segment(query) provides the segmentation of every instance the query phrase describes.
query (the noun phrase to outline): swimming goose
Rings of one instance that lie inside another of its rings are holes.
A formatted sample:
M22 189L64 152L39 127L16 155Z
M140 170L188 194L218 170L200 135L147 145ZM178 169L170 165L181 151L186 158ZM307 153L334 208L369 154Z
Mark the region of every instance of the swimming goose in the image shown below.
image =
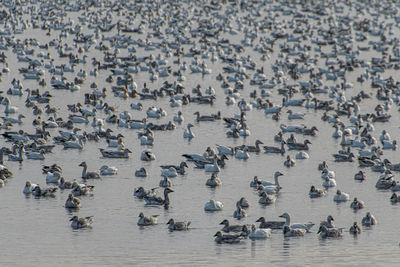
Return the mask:
M397 142L396 140L390 141L384 140L382 143L383 147L382 145L382 149L389 149L396 150L397 146Z
M84 217L80 218L77 217L79 216L74 216L69 220L72 221L71 226L74 229L79 229L91 227L92 221L93 223L92 218L93 216Z
M87 163L85 161L78 165L82 167L83 167L82 176L83 179L99 179L101 178L98 172L87 172Z
M362 221L362 225L365 226L369 226L376 225L377 223L377 221L375 217L369 212L367 212L365 217L363 217Z
M220 186L222 185L222 181L218 178L216 173L212 173L211 177L206 181L206 185L212 187Z
M178 165L163 165L159 166L164 170L168 170L169 172L170 168L176 169L174 173L184 175L185 173L185 168L188 168L187 162L183 161ZM172 177L168 175L166 175L169 177Z
M26 118L25 117L23 114L19 114L18 117L19 118L5 117L0 117L3 119L4 123L9 123L7 122L14 124L14 123L21 124L22 122L22 118Z
M55 197L55 192L56 192L58 188L53 187L43 188L41 188L38 184L32 191L32 195L36 197Z
M259 228L263 228L263 229L267 228L274 229L283 229L283 227L285 223L284 221L265 221L267 220L263 217L261 217L255 222L260 222Z
M310 198L315 198L324 196L326 194L326 190L325 189L321 189L314 187L316 186L311 186L309 193Z
M275 203L276 199L276 196L267 194L266 192L262 192L261 197L259 200L259 203L265 205L269 205Z
M233 155L234 153L234 149L231 147L219 145L216 145L217 147L218 152L220 156L223 155Z
M59 186L57 186L61 189L72 189L73 185L73 181L64 180L66 179L63 177L61 177Z
M305 229L299 228L292 228L286 225L283 228L283 233L285 237L293 237L304 236L307 231Z
M140 158L143 161L151 161L156 159L155 155L153 153L150 149L145 149L147 150L142 151Z
M239 201L239 206L243 208L248 208L250 206L250 202L244 197L241 197Z
M155 225L157 224L158 216L159 215L154 215L147 217L142 213L144 212L140 212L139 217L137 224L139 226L148 226Z
M33 184L29 181L26 181L25 188L24 186L23 193L27 195L31 194L33 190L37 185L38 184Z
M314 224L315 223L305 223L303 224L299 223L291 224L290 220L290 216L289 214L285 212L285 213L279 216L286 219L284 226L287 226L291 228L292 229L303 229L309 232L309 231Z
M292 159L288 154L287 157L287 158L284 162L284 166L285 166L289 168L295 166L296 162L296 161Z
M175 177L177 176L177 172L175 168L173 167L171 167L168 169L163 168L161 171L161 176L168 177Z
M106 165L102 165L104 166L101 166L100 171L100 175L113 175L117 174L118 170L116 167L110 166L110 167Z
M148 205L163 205L168 206L169 204L169 198L168 194L174 191L168 187L164 189L164 198L161 197L156 195L146 195L142 198L145 200L147 206Z
M253 224L251 228L251 232L248 235L249 238L253 240L256 239L265 239L270 237L271 235L271 229L256 229L256 226Z
M230 234L222 234L221 230L220 232L219 230L214 236L215 238L215 242L219 244L220 244L224 243L229 244L239 243L243 238L241 235L237 234L234 235Z
M91 194L91 193L94 189L94 186L90 185L82 184L80 184L75 181L72 184L72 188L71 192L75 197L77 196L81 196Z
M333 224L334 219L330 214L329 216L328 214L327 219L326 221L321 221L320 226L324 225L325 227L330 228L335 228L334 222Z
M326 226L322 225L321 225L317 233L322 238L327 238L331 237L333 238L337 238L342 236L342 228L327 228Z
M179 124L183 122L184 120L184 119L183 115L181 111L177 111L179 112L173 117L173 121L179 123Z
M358 222L354 222L352 226L350 227L349 232L351 234L356 235L361 233L361 229L357 223Z
M106 158L129 158L129 153L133 153L128 149L127 148L120 150L108 150L100 148L100 151L103 157Z
M138 177L147 177L148 175L148 174L145 168L143 167L135 171L135 176Z
M163 176L163 178L164 179L160 180L159 185L161 187L165 187L163 188L170 187L172 186L172 182L167 176Z
M79 136L77 139L75 136L70 136L72 137L71 140L63 142L64 149L69 149L67 148L76 149L83 149L83 144L82 139L84 138Z
M236 204L236 209L233 214L233 217L240 220L241 219L245 217L247 217L247 213L240 205L239 200Z
M57 171L53 173L49 172L47 173L46 178L46 183L51 183L58 184L60 183L61 175L58 171Z
M321 178L324 179L328 177L329 178L334 178L335 176L335 172L333 171L331 171L325 168L325 169L322 170Z
M305 151L309 150L309 148L308 144L312 144L311 143L307 138L304 142L305 143L291 143L287 142L287 147L288 145L289 150L307 150Z
M211 211L209 212L219 211L223 209L223 204L222 202L211 199L211 200L206 203L205 202L204 209L206 211Z
M184 230L188 230L188 228L191 223L190 221L175 222L174 219L171 218L167 223L169 225L168 228L171 231L179 230L178 231Z
M365 207L365 205L364 201L359 200L356 198L355 197L353 201L350 206L350 207L355 210L361 209Z
M28 160L29 159L39 160L43 160L45 159L44 155L45 153L44 149L41 149L40 152L32 152L34 151L26 152L25 154Z
M348 201L350 198L349 194L345 193L340 190L337 190L336 194L333 199L333 201L337 202L341 202Z
M244 147L243 150L239 149L237 149L235 154L235 158L240 159L248 159L249 157L249 153L247 151L247 147Z
M286 143L285 141L281 141L281 147L279 148L280 147L268 146L264 146L263 149L264 147L264 152L267 153L281 153L283 155L285 153L285 149L284 146Z
M215 156L213 160L213 164L205 164L204 167L205 171L208 172L218 172L220 171L220 167L218 165L217 161L217 157Z
M391 197L390 200L392 204L394 204L398 202L400 202L400 196L399 196L394 192Z
M308 155L309 154L303 151L300 151L296 153L295 158L298 159L309 159L310 156Z
M138 197L136 198L143 199L145 197L154 197L156 196L155 189L157 188L155 188L148 190L144 189L141 185L140 187L134 189L133 196Z
M223 220L220 224L220 225L224 225L224 226L221 230L221 231L229 233L230 232L241 232L243 228L243 225L230 225L229 221L227 219Z
M194 133L192 132L191 128L195 126L194 125L190 123L187 124L187 128L184 132L183 137L189 139L193 138L194 137L195 137Z
M288 110L287 112L288 114L288 118L289 120L304 119L305 114L303 113L293 113L293 111L292 110Z

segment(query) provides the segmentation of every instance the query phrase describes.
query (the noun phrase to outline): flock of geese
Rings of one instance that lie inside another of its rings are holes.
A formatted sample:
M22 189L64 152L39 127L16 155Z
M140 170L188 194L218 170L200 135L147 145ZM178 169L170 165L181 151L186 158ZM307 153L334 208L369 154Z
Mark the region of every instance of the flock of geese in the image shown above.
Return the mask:
M133 197L143 200L147 206L164 206L167 210L171 203L170 194L179 192L174 186L173 178L190 174L190 166L203 169L207 176L206 187L223 186L218 174L229 166L228 159L251 160L252 153L285 155L282 165L287 168L296 168L297 161L307 160L312 146L320 131L307 120L309 112L319 112L324 123L324 130L332 128L332 137L339 140L339 151L316 166L321 172L321 188L314 184L309 191L309 198L326 197L328 188L339 186L335 179L335 171L328 167L328 161L358 163L360 168L369 167L379 175L375 187L380 190L392 190L391 203L400 202L400 185L392 173L400 170L400 163L393 163L383 155L386 150L397 150L397 143L386 129L376 134L375 125L393 120L390 110L400 101L400 83L392 76L386 77L385 72L400 69L399 39L392 33L396 25L382 21L374 12L384 12L390 19L399 20L383 3L376 3L375 9L366 9L364 4L355 2L346 7L356 9L357 17L344 12L345 4L330 0L323 5L305 3L301 10L296 4L274 5L267 1L185 1L185 9L175 11L173 1L133 3L125 1L100 1L102 5L73 4L67 1L61 10L56 4L48 3L42 8L31 4L17 6L13 11L0 11L0 42L3 88L10 88L0 93L0 101L4 108L1 127L3 146L0 151L0 186L4 186L13 174L7 166L9 161L19 162L23 165L25 160L42 160L51 158L53 148L84 150L89 141L108 145L99 149L99 157L108 158L111 165L117 159L128 159L133 150L132 141L137 132L138 145L146 147L140 154L140 160L159 162L151 147L157 146L156 133L175 134L175 129L186 122L183 105L214 105L223 101L226 109L239 110L235 116L225 116L221 111L206 115L195 112L194 120L187 123L181 140L196 138L196 128L203 124L224 120L227 141L251 136L251 123L246 116L249 112L264 112L267 122L284 120L274 138L276 143L267 145L257 139L254 146L246 145L233 146L225 145L207 146L205 153L193 154L184 153L174 166L161 163L161 180L150 190L141 186L134 189ZM80 198L94 193L94 186L86 182L108 175L118 175L117 167L106 165L95 171L87 171L94 159L82 159L82 181L64 179L61 166L56 163L42 168L47 186L26 182L22 193L39 198L54 197L58 190L71 190L65 202L65 208L77 211L84 203ZM270 238L272 232L281 232L284 237L298 237L310 233L314 223L292 223L290 215L286 212L281 215L282 221L268 221L262 216L253 224L230 224L228 218L222 221L223 228L214 235L216 243L238 243L246 238L255 239ZM249 184L259 196L259 205L273 205L284 188L279 182L280 171L275 171L271 182L255 176ZM332 215L319 224L317 232L321 238L337 238L343 235L343 227L336 227ZM80 95L80 102L54 106L53 96L59 89ZM361 234L361 227L371 227L378 222L369 210L363 218L346 229L353 235ZM236 202L233 218L239 220L246 217L250 203L243 197ZM70 218L72 229L90 228L94 219L90 216L75 217ZM189 230L191 221L171 219L166 223L170 231ZM147 227L158 224L158 215L147 216L140 211L137 226ZM212 77L216 77L218 85L214 89L206 78L196 87L188 88L190 77ZM212 199L203 206L206 212L220 212L225 205L220 201ZM29 32L42 29L50 39L44 41L31 37L19 40L17 34L33 35ZM339 202L351 201L350 194L337 189L332 201ZM365 202L355 197L349 206L355 210L367 208ZM25 98L25 105L33 114L20 114L21 107L11 105ZM360 74L355 85L347 81L348 75L356 71ZM135 177L148 177L148 171L143 167L134 171ZM375 97L379 103L370 110L362 104ZM359 182L367 178L362 168L353 178ZM79 12L78 22L68 18L68 11ZM135 130L128 137L117 132L122 128ZM28 14L31 19L26 20L11 13ZM24 127L30 123L36 128L32 134ZM374 50L376 57L365 59L369 50ZM167 124L156 123L160 118L171 118ZM165 99L169 100L168 109L158 104ZM148 80L141 89L137 77ZM241 38L237 43L228 38L240 34ZM25 88L25 83L34 84L39 89ZM296 151L295 159L285 154L289 151ZM160 89L153 86L155 81L163 81ZM128 103L131 111L123 110L122 103ZM94 52L101 56L90 58L86 55ZM111 99L122 105L112 106ZM24 120L33 116L32 123ZM164 187L162 195L156 190ZM285 15L288 19L275 19ZM170 110L176 113L169 117Z

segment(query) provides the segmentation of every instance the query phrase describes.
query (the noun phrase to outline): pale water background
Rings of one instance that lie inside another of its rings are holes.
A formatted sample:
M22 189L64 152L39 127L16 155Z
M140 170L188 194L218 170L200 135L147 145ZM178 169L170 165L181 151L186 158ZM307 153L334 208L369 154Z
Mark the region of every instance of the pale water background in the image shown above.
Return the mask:
M390 204L391 191L377 191L375 185L378 175L365 168L367 180L361 183L354 181L353 176L359 170L358 163L334 163L332 155L340 148L339 141L331 138L333 127L320 119L322 112L297 108L291 110L307 113L304 124L320 129L316 137L308 137L312 143L309 160L298 160L295 167L287 169L283 166L284 157L279 155L253 154L245 162L231 157L219 175L224 185L213 190L204 185L210 175L190 164L186 175L174 178L170 209L144 206L144 202L133 197L133 188L140 186L151 188L157 186L161 178L159 165L178 164L183 153L203 153L207 146L253 144L258 138L266 145L277 145L272 138L279 130L279 123L296 124L288 121L284 112L280 122L275 122L260 109L247 112L247 122L252 134L248 138L226 139L224 121L195 123L193 130L196 136L191 142L183 139L183 125L194 120L194 111L203 114L215 113L219 110L227 117L239 112L237 106L225 106L223 89L215 78L224 65L219 61L214 64L205 60L214 73L203 78L198 74L183 73L188 80L183 83L188 94L199 83L203 89L211 85L217 90L217 101L213 106L192 104L178 108L169 108L168 96L156 101L145 100L143 111L130 110L129 104L139 99L123 100L112 96L111 91L106 99L109 104L118 105L118 113L128 110L136 120L145 117L145 110L150 106L163 107L169 115L161 120L149 119L154 123L166 123L181 109L186 121L174 131L155 132L155 142L152 149L158 160L151 162L140 162L140 153L145 147L141 147L135 130L119 128L112 124L105 126L123 134L125 145L133 152L129 159L103 159L98 148L106 148L106 141L87 142L83 150L65 150L59 145L42 161L25 160L22 164L6 161L4 165L14 172L14 177L0 190L1 236L2 251L0 261L0 266L174 266L259 266L263 265L274 266L398 266L400 206ZM270 239L257 241L246 240L236 245L216 244L212 236L221 228L219 224L223 219L229 219L232 224L241 223L253 224L261 215L272 221L284 212L289 212L293 222L313 222L317 225L329 215L334 216L336 226L345 228L344 238L323 240L318 238L315 225L312 232L301 238L284 238L280 231L274 232ZM63 207L70 190L59 191L53 199L26 197L21 193L26 180L45 185L45 176L41 171L41 166L57 163L63 167L63 176L67 179L80 179L82 169L77 165L86 160L90 170L98 170L104 163L119 168L118 175L87 182L96 186L94 196L81 197L81 210L71 213ZM67 118L66 103L83 102L83 94L90 91L89 85L95 80L99 88L111 86L105 80L111 71L101 71L97 78L88 76L80 92L57 91L48 86L40 91L49 90L53 96L51 106L61 107L58 116ZM285 173L280 182L283 188L275 204L267 207L258 204L259 197L249 184L255 174L264 180L271 180L272 175L277 169ZM311 184L321 188L322 180L316 165L326 159L331 170L336 172L337 187L329 190L327 196L310 200L308 193ZM6 52L11 73L3 75L2 90L7 90L13 77L21 80L25 88L38 88L36 81L25 80L16 70L27 63L17 63L15 55L10 50ZM358 237L351 236L347 230L354 221L360 222L367 211L372 211L379 223L373 228L364 228ZM351 199L356 196L367 204L365 209L355 212L349 207L351 202L336 204L332 200L337 188L350 194ZM399 139L399 113L394 106L390 111L392 117L390 123L376 123L375 138L385 128L394 139ZM93 229L75 231L71 229L69 220L73 215L94 217ZM21 127L33 133L32 111L24 106L24 97L11 97L12 104L19 107L20 113L28 115ZM247 218L238 221L232 217L236 201L243 196L251 202ZM358 69L347 76L347 81L355 83L355 90L345 92L347 97L355 95L362 89L368 92L374 92L367 82L361 85L355 81L362 69ZM191 221L191 230L183 232L169 232L165 223L170 219ZM159 214L159 225L152 227L139 228L136 224L141 210L145 215ZM173 77L160 79L152 84L148 80L148 73L137 73L134 78L140 89L145 81L151 89L160 88L165 79L173 83ZM58 35L48 36L40 30L32 30L16 36L20 39L36 37L42 44ZM224 202L224 210L216 213L204 213L203 206L210 198ZM361 103L361 112L372 112L378 101L374 98ZM395 163L400 161L397 151L384 151L384 157ZM144 166L150 174L147 178L134 178L134 171ZM268 77L273 75L270 68L276 57L275 53L264 65ZM92 47L88 57L102 60L103 55ZM245 99L256 86L249 86L247 79L242 95ZM87 65L76 65L75 70L84 69L89 73L92 67L89 59ZM56 65L63 62L55 53L54 48L50 48ZM151 54L136 45L137 55ZM246 48L260 66L259 55ZM377 55L372 52L363 54L364 60ZM82 130L93 131L91 126L78 125ZM58 135L58 129L49 129L52 137ZM145 38L144 34L133 34L132 38ZM275 94L272 98L277 104L281 97ZM71 17L77 22L78 13L71 13ZM105 113L99 112L97 118L106 118ZM236 42L241 38L225 35ZM173 58L168 58L174 70L178 67L172 64ZM48 81L51 76L47 71L45 77ZM121 55L127 55L126 50L121 49ZM394 75L394 70L382 76ZM291 150L288 154L294 157L295 153ZM189 63L192 58L182 58ZM2 145L10 146L1 139ZM67 78L75 77L67 73ZM317 97L327 99L327 95Z

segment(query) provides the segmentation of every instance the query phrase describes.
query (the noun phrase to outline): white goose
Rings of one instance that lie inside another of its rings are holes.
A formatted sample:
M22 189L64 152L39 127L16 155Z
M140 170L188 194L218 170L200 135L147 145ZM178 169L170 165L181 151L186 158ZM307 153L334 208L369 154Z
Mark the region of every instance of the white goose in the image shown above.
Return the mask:
M246 151L248 150L246 146L242 149L244 150L238 149L237 149L235 154L235 158L240 159L248 159L249 157L249 153Z
M211 199L209 202L205 203L204 208L205 211L211 211L209 212L219 211L223 209L223 204L222 202Z
M118 170L116 167L104 165L102 166L101 166L100 170L100 174L103 175L113 175L117 174Z
M195 137L194 133L192 132L191 128L195 126L194 125L190 123L187 124L187 128L184 132L183 137L189 139L193 138L194 137Z
M303 229L307 231L308 232L314 224L315 223L299 223L291 224L290 219L290 215L286 212L278 217L280 217L287 219L284 225L284 227L287 226L291 228L292 229Z

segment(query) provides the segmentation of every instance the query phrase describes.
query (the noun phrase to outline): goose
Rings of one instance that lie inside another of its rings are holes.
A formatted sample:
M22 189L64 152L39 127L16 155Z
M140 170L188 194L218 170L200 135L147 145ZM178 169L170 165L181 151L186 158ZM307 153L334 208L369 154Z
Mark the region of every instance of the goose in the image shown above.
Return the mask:
M61 177L59 187L61 189L72 189L73 185L73 181L64 180L66 179L63 177Z
M240 159L248 159L249 157L249 153L247 151L247 147L244 147L243 150L239 149L237 149L235 154L235 158Z
M279 153L283 155L285 153L285 149L284 146L286 143L285 141L281 141L281 147L279 148L280 147L268 146L264 146L263 149L264 147L264 152L267 153Z
M216 176L216 173L212 173L211 178L210 178L206 181L206 185L212 187L221 186L222 184L221 180Z
M10 106L10 101L6 96L5 101L5 106L6 104L5 111L4 109L5 114L13 114L18 112L18 108L14 106Z
M288 145L289 150L304 150L308 151L309 149L309 148L308 144L312 144L311 143L309 140L305 140L304 143L291 143L287 142L287 147Z
M220 230L227 233L232 232L241 232L243 228L243 225L230 225L229 221L227 219L223 220L220 224L220 225L224 225L224 227Z
M211 199L211 200L206 203L205 202L204 209L205 211L209 211L212 212L217 211L221 211L223 208L223 204L222 202Z
M283 229L283 227L285 223L284 221L265 221L267 220L263 217L261 217L255 222L260 222L259 228L266 229L264 228L277 229Z
M37 185L38 184L33 184L29 181L26 181L25 188L24 186L23 193L27 195L31 194L33 190Z
M185 168L188 168L187 162L183 161L178 165L163 165L159 166L163 169L167 169L168 171L171 167L175 169L176 173L179 174L184 175L185 173Z
M286 212L279 216L280 217L285 218L286 221L285 222L284 227L287 226L291 228L292 229L303 229L309 232L309 231L314 224L315 223L305 223L303 224L299 223L291 224L290 217L290 215Z
M168 177L176 177L178 175L177 170L173 167L171 167L168 169L163 168L161 171L161 176Z
M183 137L189 139L193 138L194 137L195 137L194 133L192 132L191 128L195 126L194 125L190 123L187 124L187 128L184 132Z
M213 162L213 164L205 164L204 167L206 172L218 172L220 171L220 167L218 166L217 159L218 158L214 157Z
M309 159L310 156L308 155L309 154L303 151L300 151L296 153L295 158L298 159Z
M51 183L58 184L60 183L61 175L60 173L56 171L56 172L53 173L49 172L47 173L46 178L46 183Z
M72 184L72 188L71 192L75 197L78 196L88 195L91 194L94 189L94 186L84 184L80 184L75 181Z
M23 155L24 149L23 144L22 146L18 146L17 148L18 152L18 155L10 154L8 156L8 160L11 161L17 161L22 162L24 159Z
M321 221L320 226L324 225L327 228L335 228L334 222L333 224L334 219L330 214L329 216L328 214L327 219L326 221Z
M351 234L356 235L361 233L361 229L357 223L358 222L354 222L352 226L350 227L349 232Z
M276 199L276 196L267 194L266 192L262 192L261 197L259 200L259 203L265 205L269 205L275 203Z
M131 109L137 110L140 111L143 109L143 105L140 103L131 103L130 105Z
M280 176L284 176L282 175L284 174L278 171L277 170L274 174L274 182L270 181L261 181L259 180L257 184L260 184L264 186L275 186L280 187L279 180L278 180Z
M292 110L288 110L287 113L289 114L288 117L289 120L293 120L304 119L305 114L301 113L293 113L293 111Z
M241 219L245 217L247 217L247 213L240 205L239 200L236 204L236 209L233 214L233 217L240 220Z
M69 194L67 199L65 203L65 207L68 209L79 209L81 205L81 202L79 198L74 197L74 195L73 194Z
M145 168L143 167L135 171L135 176L138 177L147 177L148 175L148 174Z
M316 186L311 186L309 193L310 198L315 198L324 196L326 194L326 190L325 189L321 189L314 187Z
M296 162L295 160L291 159L289 155L287 155L287 158L284 162L284 166L288 167L289 168L295 166Z
M92 216L85 217L79 218L75 215L69 220L73 223L71 223L71 227L74 229L78 229L87 228L91 227L92 221L93 223Z
M322 170L321 178L324 179L327 177L330 178L335 178L335 172L333 171L331 171L326 168Z
M362 225L365 226L369 226L367 227L374 225L378 224L377 223L377 221L375 217L369 212L368 212L365 214L367 215L362 218Z
M101 149L100 147L100 151L103 157L106 158L129 158L129 154L132 153L129 149L126 148L122 150L111 150Z
M163 178L164 179L160 180L159 185L160 187L164 187L164 188L168 187L172 187L172 182L167 176L163 176Z
M354 157L355 157L353 153L348 153L350 154L333 154L334 158L334 161L337 162L352 162Z
M168 194L174 191L168 187L164 189L164 198L154 195L147 195L142 198L146 201L146 205L163 205L168 206L169 204L169 199Z
M241 235L237 234L231 235L233 234L223 234L221 233L223 232L219 231L214 235L215 239L215 242L219 244L225 243L228 244L232 244L239 243L243 238Z
M136 198L143 199L145 197L152 197L156 196L155 191L156 188L155 188L148 190L144 189L141 185L140 187L134 189L133 196L138 197Z
M250 206L250 202L244 197L241 197L239 201L239 206L243 208L248 208Z
M247 151L250 152L257 152L257 153L261 151L260 146L260 144L263 144L263 142L259 140L257 140L256 139L255 144L254 146L248 146L244 145L239 148L244 149L242 148L247 147Z
M156 159L156 158L152 151L148 149L147 149L143 151L142 152L140 158L143 161L151 161Z
M333 201L337 202L341 202L348 201L350 199L349 194L345 193L340 190L337 190L336 195L334 195Z
M43 188L41 188L38 184L32 191L32 195L36 197L55 197L55 192L56 192L58 188L53 187Z
M384 140L382 143L383 147L382 145L382 149L389 149L396 150L397 146L397 142L396 140L390 141Z
M342 236L342 228L327 228L326 226L322 225L321 225L317 233L322 238L337 238Z
M174 115L173 120L174 122L181 123L185 120L184 119L183 115L181 111L178 111L176 115Z
M73 137L72 140L68 141L66 141L63 143L64 149L69 149L67 148L74 149L83 149L83 143L82 141L83 137L78 137L77 142L75 137Z
M113 175L117 174L118 170L116 167L104 165L102 167L101 165L100 171L100 175Z
M256 229L256 226L254 224L251 226L251 230L249 234L248 235L249 238L253 240L258 239L265 239L270 237L271 235L271 229Z
M3 119L4 123L5 123L9 122L13 124L13 123L22 124L23 120L22 122L22 118L26 118L23 114L19 114L18 117L19 118L5 117L0 117Z
M167 223L169 225L168 228L170 231L174 231L179 230L177 231L187 230L191 223L190 221L185 221L175 222L174 219L171 218Z
M304 236L307 231L306 229L298 228L294 228L294 229L286 225L283 227L283 231L284 237L293 237Z
M350 206L350 207L355 210L361 209L365 207L365 205L364 201L359 200L356 198L355 197L353 201Z
M41 149L40 152L26 152L25 154L28 159L40 160L44 160L45 158L45 153L44 149Z
M332 137L337 139L338 138L342 137L343 136L343 132L340 130L337 124L334 125L335 130L332 135Z
M260 197L263 193L264 192L270 195L273 195L278 194L281 188L280 186L272 186L274 185L268 186L258 185L257 190Z
M392 204L394 204L400 201L400 196L399 196L394 192L391 197L390 200Z
M82 167L83 167L82 176L83 179L100 179L100 174L97 172L87 172L87 163L85 161L78 165Z
M291 132L298 133L302 133L304 128L305 127L293 125L294 126L288 126L284 124L280 124L280 128L283 133Z
M137 224L139 226L147 226L156 225L158 220L158 215L154 215L147 217L142 213L144 212L140 212L139 217Z

